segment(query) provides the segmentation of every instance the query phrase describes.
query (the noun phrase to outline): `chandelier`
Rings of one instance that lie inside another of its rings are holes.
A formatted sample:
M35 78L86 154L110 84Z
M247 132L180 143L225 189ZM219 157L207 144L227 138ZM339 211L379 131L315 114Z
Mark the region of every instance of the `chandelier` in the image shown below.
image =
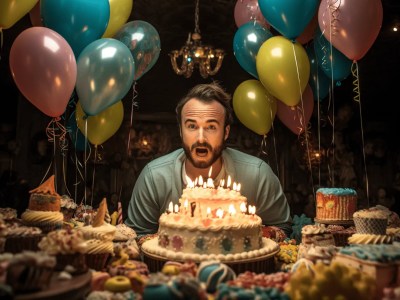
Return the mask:
M192 75L194 68L198 67L201 77L206 78L210 75L215 75L220 69L225 54L223 49L215 49L211 46L202 44L199 26L199 0L196 0L195 11L195 26L194 33L189 33L187 41L181 49L171 51L169 55L171 59L172 67L176 74L182 75L186 78L188 78ZM180 66L178 66L178 61L181 60Z

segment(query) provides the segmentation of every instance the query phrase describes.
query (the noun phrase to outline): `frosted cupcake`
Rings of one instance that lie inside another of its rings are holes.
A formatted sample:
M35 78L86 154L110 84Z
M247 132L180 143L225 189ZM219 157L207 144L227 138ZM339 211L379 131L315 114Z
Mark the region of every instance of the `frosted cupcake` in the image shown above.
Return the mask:
M71 199L68 195L65 195L61 196L61 204L60 202L61 208L61 212L63 213L64 217L64 221L68 222L74 215L76 208L77 210L77 204L73 201L75 200Z
M97 212L93 220L92 224L85 226L76 228L81 231L86 241L85 253L86 261L88 267L98 271L101 271L105 266L110 256L114 254L113 249L114 249L113 242L112 242L114 238L116 229L115 226L109 224L104 221L105 216L107 208L106 199L104 198L100 204Z
M57 259L57 263L55 268L58 272L64 270L67 266L71 266L73 269L72 273L76 274L85 272L87 269L84 253L86 247L86 243L81 232L75 229L69 229L67 230L63 229L61 230L53 231L47 234L47 236L43 237L38 246L41 250L47 253L47 254L55 256Z
M354 224L355 222L356 232L359 234L367 234L382 235L386 235L386 230L387 226L388 218L387 214L382 210L376 209L365 209L357 211L353 214Z
M20 226L16 224L8 227L7 228L4 235L6 240L5 243L4 252L17 253L27 250L35 251L39 250L38 244L44 235L41 229L37 227Z
M20 216L25 225L30 226L39 227L42 231L46 233L56 229L60 229L63 223L64 216L60 211L60 196L56 193L54 183L54 174L50 178L37 188L30 191L30 196L28 209Z

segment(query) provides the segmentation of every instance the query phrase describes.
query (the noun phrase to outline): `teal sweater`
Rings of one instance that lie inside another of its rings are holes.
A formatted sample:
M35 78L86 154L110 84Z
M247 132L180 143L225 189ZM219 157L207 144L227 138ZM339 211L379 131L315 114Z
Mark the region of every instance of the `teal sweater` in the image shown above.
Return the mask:
M185 158L184 149L178 149L171 153L156 159L147 164L141 172L133 189L125 223L134 229L139 236L156 233L158 229L158 222L160 215L166 211L170 202L177 204L184 188L182 176L182 169ZM226 175L230 175L232 180L241 184L241 193L247 197L248 204L256 206L256 214L260 216L264 225L276 226L284 230L287 235L291 233L291 223L290 210L279 180L267 163L258 158L227 147L222 153Z

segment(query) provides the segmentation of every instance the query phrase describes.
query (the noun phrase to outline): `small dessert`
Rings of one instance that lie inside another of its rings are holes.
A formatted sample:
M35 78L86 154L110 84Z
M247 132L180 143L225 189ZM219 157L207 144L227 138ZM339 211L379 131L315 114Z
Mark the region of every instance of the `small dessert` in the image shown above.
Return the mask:
M197 277L199 281L204 283L206 287L206 291L209 293L213 293L216 292L218 285L222 283L227 282L236 278L235 272L227 265L218 261L203 261L199 266L197 273Z
M42 238L46 234L43 234L41 229L37 227L20 226L16 223L7 227L4 233L5 239L6 238L4 252L17 253L21 252L25 250L39 251L38 244Z
M364 209L355 212L353 216L357 234L366 234L385 235L386 233L388 218L387 214L383 210L375 209Z
M357 207L357 194L355 190L350 188L321 188L316 191L316 219L321 220L351 220L355 211Z
M64 221L68 222L73 216L77 207L77 205L73 199L72 199L67 195L62 195L61 198L61 212L63 213L64 217Z

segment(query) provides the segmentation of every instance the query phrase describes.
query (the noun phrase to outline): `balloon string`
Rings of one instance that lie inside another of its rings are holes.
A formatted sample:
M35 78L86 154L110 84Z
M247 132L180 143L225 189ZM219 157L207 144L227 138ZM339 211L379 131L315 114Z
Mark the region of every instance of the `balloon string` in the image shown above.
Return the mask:
M94 160L93 169L92 182L91 199L91 206L93 207L94 190L95 182L96 163L97 161L97 153L98 147L96 144L95 146Z
M304 103L302 95L303 93L301 87L301 82L300 78L299 69L297 58L294 46L294 43L292 43L292 47L296 66L296 69L298 81L299 90L301 106L301 110L298 106L299 111L300 109L301 111L299 115L299 121L301 126L300 131L300 135L303 131L305 138L307 155L308 159L310 174L311 178L312 186L314 186L313 181L312 170L310 152L309 148L308 131L307 125L305 124Z
M260 153L267 156L268 155L267 146L267 135L266 133L263 137L261 142Z
M133 128L133 114L135 106L137 109L138 105L138 102L134 100L138 97L138 94L136 88L136 81L134 81L132 89L133 91L131 103L131 104L130 123L128 132L127 151L128 158L130 155L130 148L131 132L131 128Z
M369 193L369 184L366 159L365 147L364 132L363 123L362 110L361 99L359 81L359 74L358 65L357 61L353 61L351 68L351 71L354 79L353 82L353 91L355 94L353 100L359 104L360 124L361 135L362 143L363 161L364 165L365 179L367 202L368 209L370 205L369 198L370 200Z
M87 147L85 143L84 158L85 158L84 163L84 198L84 202L86 208L87 200L87 191L86 187L87 177L87 162L89 158L87 155ZM86 117L82 119L86 120L85 121L85 125L84 129L85 133L85 137L87 137L87 126L88 118Z

